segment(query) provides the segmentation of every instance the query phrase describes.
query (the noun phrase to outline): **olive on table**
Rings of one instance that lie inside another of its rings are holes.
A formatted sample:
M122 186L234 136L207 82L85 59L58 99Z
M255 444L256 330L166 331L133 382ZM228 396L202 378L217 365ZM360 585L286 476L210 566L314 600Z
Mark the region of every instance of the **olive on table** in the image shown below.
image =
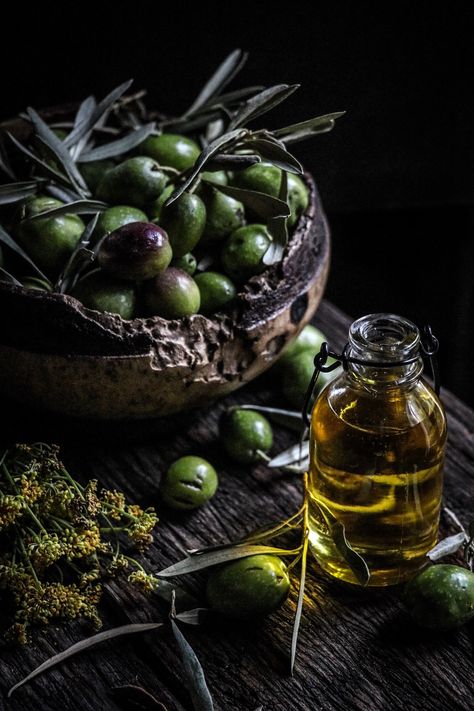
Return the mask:
M147 216L141 209L126 205L115 205L103 211L99 216L93 236L93 241L96 242L104 236L124 225L134 222L148 222Z
M285 363L282 369L282 387L283 393L290 404L297 409L302 409L304 402L306 393L314 371L314 359L315 353L309 350L304 350L298 353L287 363ZM333 371L329 372L320 372L317 381L314 393L318 394L328 382L334 379L337 373Z
M175 509L194 509L202 505L212 498L217 491L218 483L218 476L213 466L201 457L193 456L185 456L172 463L163 477L160 486L160 497L168 507Z
M167 178L156 161L147 156L135 156L124 161L106 172L102 178L97 188L97 198L111 204L129 204L135 207L142 208L159 196L166 186Z
M172 258L172 252L166 232L156 224L143 222L133 222L124 225L107 235L102 242L98 254L99 265L106 271L117 278L131 280L147 280L152 278L168 266Z
M206 224L206 209L204 204L200 197L194 194L185 191L180 197L175 200L169 205L162 208L159 220L159 224L167 233L173 252L174 257L180 257L189 252L195 247L201 238Z
M243 281L261 272L265 269L265 265L262 260L263 257L271 243L271 239L266 226L262 224L251 224L237 229L227 240L224 245L221 255L221 261L225 272L233 279L237 281Z
M193 166L201 151L196 142L189 138L178 134L168 133L164 133L160 135L150 135L140 144L139 148L140 152L152 158L162 166L171 167L181 172Z
M201 300L200 311L205 314L217 311L232 302L236 295L236 289L232 281L226 276L217 272L207 271L199 274L195 277L195 281L199 288Z
M283 366L291 361L295 356L304 351L308 351L312 353L313 357L320 351L322 343L328 341L327 337L318 329L311 325L306 325L295 339L286 346L282 354L278 360L278 367Z
M205 202L207 215L206 219L206 223L203 235L203 242L207 243L216 242L225 239L237 229L245 224L245 211L242 203L210 186L204 186L201 194Z
M197 261L193 254L187 253L180 257L171 261L171 266L183 270L191 276L193 276L196 271L197 265Z
M437 564L424 569L408 582L405 588L403 597L405 605L414 621L422 627L439 630L451 630L464 624L474 617L474 573L460 566L444 564Z
M242 620L249 620L259 618L269 614L277 609L286 600L290 587L290 583L287 566L280 558L274 555L267 555L259 554L236 560L219 567L212 571L208 579L206 591L207 601L211 609L227 617Z
M87 308L102 312L112 313L117 314L126 320L132 319L135 314L136 298L135 289L132 283L114 278L105 273L102 269L97 269L85 276L75 287L70 294L77 299Z
M260 452L267 453L273 444L273 432L269 421L262 415L256 411L236 408L224 413L220 423L220 437L224 448L228 455L234 460L241 463L252 463L261 459Z
M80 238L85 228L83 221L75 214L64 214L50 217L31 219L45 212L61 206L65 203L56 199L45 196L29 199L22 208L22 219L17 226L16 235L19 243L37 266L49 276L57 276L65 266Z
M173 267L169 267L153 279L144 284L143 301L147 315L154 315L169 319L176 319L195 314L199 311L200 303L200 294L199 289L193 278L183 270Z

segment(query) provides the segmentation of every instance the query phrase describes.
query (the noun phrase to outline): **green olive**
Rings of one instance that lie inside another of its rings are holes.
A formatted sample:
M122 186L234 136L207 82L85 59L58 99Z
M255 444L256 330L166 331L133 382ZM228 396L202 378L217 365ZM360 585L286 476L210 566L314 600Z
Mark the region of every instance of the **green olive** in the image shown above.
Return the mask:
M304 402L306 393L314 371L314 357L316 354L309 350L305 350L296 354L289 362L284 364L282 378L282 389L285 396L289 403L297 409L302 409ZM314 393L319 394L326 384L333 380L339 372L332 371L327 373L323 372L319 374Z
M85 277L76 285L71 294L77 299L87 308L98 311L117 314L126 320L132 319L135 314L135 309L136 299L134 286L129 282L116 279L109 276L100 269L91 272Z
M202 200L195 194L184 192L181 196L169 205L162 208L159 224L167 233L173 252L174 257L180 257L189 252L197 245L203 233L206 222L206 209Z
M201 194L205 202L207 214L206 223L203 236L203 242L208 243L223 240L237 229L245 224L245 211L242 203L210 186L204 186Z
M159 196L165 188L167 178L159 166L152 158L145 156L137 156L128 159L106 172L102 178L97 188L97 198L113 205L120 204L131 205L135 207L142 208Z
M294 227L302 213L307 209L309 202L309 194L308 189L300 177L289 172L287 176L288 186L288 201L291 213L288 219L288 227L290 228Z
M227 173L223 170L217 170L215 171L204 171L200 174L202 179L208 182L210 182L216 185L227 185L229 181L228 182L228 177Z
M197 261L193 254L188 253L180 257L172 260L171 265L173 267L175 267L184 271L191 276L193 276L196 270L197 266Z
M304 351L310 351L315 356L320 350L323 342L328 342L328 338L318 329L311 325L306 325L295 339L290 342L285 348L278 361L278 365L282 366L290 362L295 356Z
M164 133L158 136L148 136L140 145L139 149L143 154L151 157L162 166L171 167L181 172L193 166L201 151L196 143L191 139L181 135L169 133Z
M147 213L150 217L151 221L159 222L165 203L171 195L175 189L175 185L169 184L171 185L167 185L157 198L147 205Z
M100 182L106 173L111 169L115 167L114 161L110 159L103 159L97 161L78 163L80 172L92 193L95 193Z
M147 315L156 315L166 319L176 319L195 314L199 311L200 303L200 294L199 289L193 278L184 271L173 267L169 267L153 279L147 282L144 286L143 300Z
M474 573L457 565L437 564L424 569L406 585L404 593L404 601L410 614L416 623L423 627L440 630L448 630L461 626L474 617Z
M271 425L265 417L257 412L245 409L231 409L222 417L220 425L220 437L224 448L228 455L237 462L246 463L257 462L260 458L259 452L268 452L273 444L273 433Z
M162 479L160 487L160 494L163 501L168 507L175 509L194 509L202 505L212 498L216 492L218 485L218 477L214 468L208 461L196 456L183 456L171 465Z
M255 555L236 560L219 567L212 571L208 579L206 593L207 600L210 608L227 617L243 620L260 618L276 610L287 598L290 586L290 582L287 567L281 559L273 555Z
M260 162L238 171L234 172L232 183L237 187L260 192L276 197L279 195L282 170L270 163L264 162Z
M22 210L24 219L17 225L16 233L18 241L39 268L43 270L48 276L57 276L65 266L85 228L83 221L77 215L67 214L43 218L32 219L37 215L63 205L61 201L48 197L36 197L27 201Z
M96 242L104 236L124 225L133 222L148 222L148 218L144 212L135 207L123 205L117 205L107 209L101 213L98 219L96 227L94 231L93 241Z
M195 277L195 281L199 288L201 299L200 311L203 313L210 313L215 312L223 308L233 301L236 295L236 289L232 281L225 275L215 272L201 272Z
M271 242L271 238L265 225L261 224L252 224L237 229L227 240L223 248L221 255L221 261L225 272L233 279L237 281L243 281L261 272L265 269L265 265L262 260Z
M152 223L140 222L133 222L124 225L107 235L102 242L98 254L99 265L112 276L122 279L133 280L149 280L168 267L172 257L172 252L167 235L160 227Z

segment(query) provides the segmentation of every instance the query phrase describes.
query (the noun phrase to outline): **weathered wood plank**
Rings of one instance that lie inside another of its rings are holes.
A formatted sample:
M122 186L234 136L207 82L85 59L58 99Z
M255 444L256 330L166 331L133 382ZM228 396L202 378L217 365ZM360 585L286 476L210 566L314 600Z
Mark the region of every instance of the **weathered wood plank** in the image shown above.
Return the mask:
M340 711L350 709L434 711L443 706L453 711L471 709L473 668L471 629L437 636L414 629L402 607L397 590L367 592L349 589L325 578L311 561L295 677L288 677L288 652L297 591L296 582L286 606L261 624L244 625L210 621L205 627L184 629L203 664L218 711L251 711L261 704L266 711ZM63 450L68 463L79 474L98 477L104 484L115 484L138 500L156 504L160 474L173 459L185 453L202 454L216 465L222 479L217 497L205 507L193 513L171 516L163 510L154 546L145 558L154 570L177 560L184 549L231 539L260 524L286 516L296 509L301 499L301 483L297 477L271 473L263 467L245 468L230 463L218 446L217 429L218 417L228 403L254 401L279 403L278 384L271 373L224 402L217 403L205 416L199 412L187 419L187 426L181 431L134 446L109 443L94 447L71 442ZM140 682L172 711L190 708L189 698L183 686L178 655L168 633L152 633L107 645L75 659L18 691L11 708L31 711L119 709L109 692L112 686ZM442 395L448 411L450 429L446 471L445 499L461 518L469 520L474 509L473 465L474 453L474 421L472 411L447 392ZM3 648L0 652L3 691L50 654L85 635L85 627L75 625L42 632L33 646L23 650ZM106 625L163 618L167 609L160 601L147 599L127 589L119 591L121 605L108 595L103 604ZM336 348L346 341L348 319L331 305L323 302L314 321L327 333ZM275 451L290 444L295 436L277 427ZM190 576L186 583L197 596L201 592L203 576Z

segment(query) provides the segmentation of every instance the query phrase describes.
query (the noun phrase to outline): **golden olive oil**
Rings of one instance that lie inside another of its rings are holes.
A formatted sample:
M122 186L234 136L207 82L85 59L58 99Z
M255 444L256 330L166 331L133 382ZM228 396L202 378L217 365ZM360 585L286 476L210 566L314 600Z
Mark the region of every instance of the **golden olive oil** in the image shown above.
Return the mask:
M352 548L364 558L370 573L369 585L380 586L398 583L412 576L425 560L426 552L436 544L442 491L446 423L442 405L433 391L419 377L421 369L419 362L402 368L388 369L349 365L348 370L326 387L316 401L311 420L309 505L310 546L320 565L326 572L346 582L357 583L355 575L336 546L321 510L328 510L344 527L346 538ZM392 358L399 357L391 338ZM383 356L378 339L377 360Z

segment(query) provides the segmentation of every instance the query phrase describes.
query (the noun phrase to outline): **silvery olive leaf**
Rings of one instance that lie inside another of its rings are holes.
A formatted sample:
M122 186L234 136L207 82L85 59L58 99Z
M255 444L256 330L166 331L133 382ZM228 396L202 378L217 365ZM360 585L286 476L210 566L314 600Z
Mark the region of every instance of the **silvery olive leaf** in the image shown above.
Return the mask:
M247 557L258 554L277 554L290 556L298 554L299 549L286 549L277 547L258 545L235 545L233 547L222 550L211 551L200 555L193 555L182 560L156 573L157 578L165 578L187 574L229 561Z
M63 142L46 123L33 108L29 107L27 111L30 120L38 137L53 153L56 159L70 179L73 185L78 191L86 196L89 192L86 184L74 161L66 147L66 141Z
M219 170L223 169L225 170L242 169L251 165L261 162L261 157L257 154L249 154L245 155L239 154L218 154L212 160L208 162L207 169L210 170Z
M175 618L181 622L186 623L184 624L199 626L204 620L209 612L208 608L199 607L201 608L196 608L187 610L179 613L176 613Z
M112 158L123 154L129 151L133 148L137 146L151 134L156 130L156 124L153 122L145 125L132 131L125 136L121 138L90 150L81 154L78 159L79 162L91 162L108 158Z
M441 540L426 554L429 559L434 562L444 557L455 553L464 545L467 539L466 535L462 532L452 535Z
M185 114L187 116L194 113L206 104L224 88L231 81L244 65L248 57L248 53L244 52L240 49L236 49L230 53L213 74L202 89Z
M6 232L2 226L0 226L0 242L2 242L28 263L36 273L38 275L43 279L48 280L44 273L40 270L27 254L10 235Z
M38 181L20 181L22 182L17 182L0 185L0 205L14 203L33 195L37 192L38 185Z
M21 282L16 279L16 277L15 277L2 267L0 267L0 281L4 281L15 284L17 286L22 286Z
M163 627L163 623L139 623L135 624L129 624L107 630L80 641L72 645L65 650L51 657L41 664L23 679L8 690L7 698L10 698L14 691L40 674L80 652L87 650L105 641L126 635L154 630Z
M65 187L61 186L51 183L46 185L44 192L49 195L65 203L69 203L74 202L81 199L79 195L74 191Z
M272 131L273 135L283 141L285 144L299 141L317 134L330 131L334 127L336 119L344 115L346 111L340 111L320 116L301 122Z
M18 150L24 154L31 162L49 177L58 182L67 186L71 186L71 181L69 178L58 171L49 164L44 161L26 147L21 144L10 132L6 132L8 137Z
M37 214L27 219L34 221L67 214L73 214L77 215L84 214L92 214L106 210L109 206L101 201L81 199L70 203L53 208Z
M184 192L188 189L209 160L215 156L219 151L225 147L229 147L246 133L241 129L237 129L219 137L205 147L197 159L187 178L172 194L165 204L167 206L176 200Z
M282 84L265 89L259 93L247 100L236 114L229 126L229 130L246 124L261 115L271 110L286 99L299 88L299 84L292 85Z
M64 143L68 148L72 146L84 136L89 133L106 114L117 100L124 94L133 82L133 78L120 85L110 93L90 111L84 117L81 122L77 124L66 138Z
M195 711L213 711L214 707L211 695L208 688L202 666L197 656L191 646L182 633L175 621L177 615L173 615L171 619L172 632L177 643L183 665L183 670L186 681L186 687L191 697Z
M284 252L288 239L287 218L291 212L288 203L288 181L286 172L282 170L280 182L279 198L287 207L287 213L269 219L267 223L267 228L272 240L262 259L263 263L268 266L278 263L282 260Z
M261 217L266 220L277 217L290 215L290 210L286 202L265 193L236 187L227 185L216 185L215 183L214 187L221 192L243 203L246 207L250 208Z
M10 164L10 161L6 149L4 139L4 134L0 133L0 169L13 181L15 181L15 174Z
M88 249L92 235L96 227L99 214L97 212L87 225L84 230L79 241L76 245L63 271L59 277L55 290L59 291L59 293L66 293L74 287L85 267L89 265L95 258L96 245L93 250Z
M222 94L219 95L215 103L223 104L228 106L236 103L241 103L242 99L243 99L261 92L265 87L261 85L257 85L255 86L247 87ZM206 106L206 110L214 108L215 104L214 105L211 100Z
M307 440L292 446L283 452L272 458L268 463L268 467L277 468L289 465L296 464L305 465L305 470L307 469L309 462L309 448L310 442Z
M277 142L262 138L249 138L244 144L246 148L257 151L267 161L279 168L288 172L299 174L303 174L303 168L301 164L296 158Z

